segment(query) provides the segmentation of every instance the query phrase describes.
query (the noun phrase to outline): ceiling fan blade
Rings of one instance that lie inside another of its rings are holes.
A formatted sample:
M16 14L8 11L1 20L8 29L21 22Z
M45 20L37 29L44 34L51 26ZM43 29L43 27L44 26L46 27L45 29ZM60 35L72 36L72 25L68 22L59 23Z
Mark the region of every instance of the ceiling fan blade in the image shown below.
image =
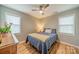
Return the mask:
M32 9L32 11L40 11L37 9Z
M46 4L44 7L45 10L48 6L49 8L49 4Z
M32 11L36 11L38 10L32 9Z
M41 4L40 6L40 10L45 10L48 6L49 8L49 4Z
M42 10L43 6L43 5L44 4L40 5L39 9Z

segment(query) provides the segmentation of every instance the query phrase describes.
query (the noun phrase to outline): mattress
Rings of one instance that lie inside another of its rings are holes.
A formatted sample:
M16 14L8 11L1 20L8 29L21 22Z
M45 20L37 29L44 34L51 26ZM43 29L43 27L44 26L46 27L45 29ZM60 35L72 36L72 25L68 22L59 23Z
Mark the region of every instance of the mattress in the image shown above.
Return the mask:
M43 42L45 42L49 37L49 35L46 35L37 33L33 33L28 35L31 36L37 39L38 40L39 40Z

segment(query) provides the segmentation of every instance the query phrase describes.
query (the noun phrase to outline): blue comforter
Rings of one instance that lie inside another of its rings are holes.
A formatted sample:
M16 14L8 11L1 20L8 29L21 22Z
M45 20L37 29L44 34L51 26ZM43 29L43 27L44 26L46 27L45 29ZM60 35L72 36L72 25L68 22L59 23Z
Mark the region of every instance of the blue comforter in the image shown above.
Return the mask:
M57 37L56 33L49 34L47 33L37 33L39 34L48 35L50 37L44 42L43 42L39 40L36 39L36 38L29 35L27 36L27 40L35 47L40 51L43 53L41 54L47 54L48 53L48 49L50 49L51 45L56 41Z

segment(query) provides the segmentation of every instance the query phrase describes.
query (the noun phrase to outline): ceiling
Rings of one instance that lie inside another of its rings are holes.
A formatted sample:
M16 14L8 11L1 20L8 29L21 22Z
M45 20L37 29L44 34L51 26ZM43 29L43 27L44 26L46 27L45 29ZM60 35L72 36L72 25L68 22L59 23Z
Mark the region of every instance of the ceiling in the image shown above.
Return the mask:
M38 8L39 6L39 4L3 4L4 6L17 10L31 15L35 17L41 19L39 18L43 18L51 15L65 11L70 9L75 8L79 6L78 4L50 4L49 8L48 6L46 10L45 9L45 14L43 15L41 14L37 11L32 11L33 8Z

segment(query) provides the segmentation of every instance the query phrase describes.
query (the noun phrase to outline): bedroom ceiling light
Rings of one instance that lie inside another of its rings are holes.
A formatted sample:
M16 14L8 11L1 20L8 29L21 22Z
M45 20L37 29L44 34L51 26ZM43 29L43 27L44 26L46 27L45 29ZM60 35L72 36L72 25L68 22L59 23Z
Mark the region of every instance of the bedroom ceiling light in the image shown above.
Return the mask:
M38 12L42 15L44 15L44 11L49 7L49 4L42 4L38 6L39 7L31 10L34 11L40 11Z
M43 12L42 10L39 11L41 15Z
M41 10L38 12L42 15L44 15L45 14L43 10Z

